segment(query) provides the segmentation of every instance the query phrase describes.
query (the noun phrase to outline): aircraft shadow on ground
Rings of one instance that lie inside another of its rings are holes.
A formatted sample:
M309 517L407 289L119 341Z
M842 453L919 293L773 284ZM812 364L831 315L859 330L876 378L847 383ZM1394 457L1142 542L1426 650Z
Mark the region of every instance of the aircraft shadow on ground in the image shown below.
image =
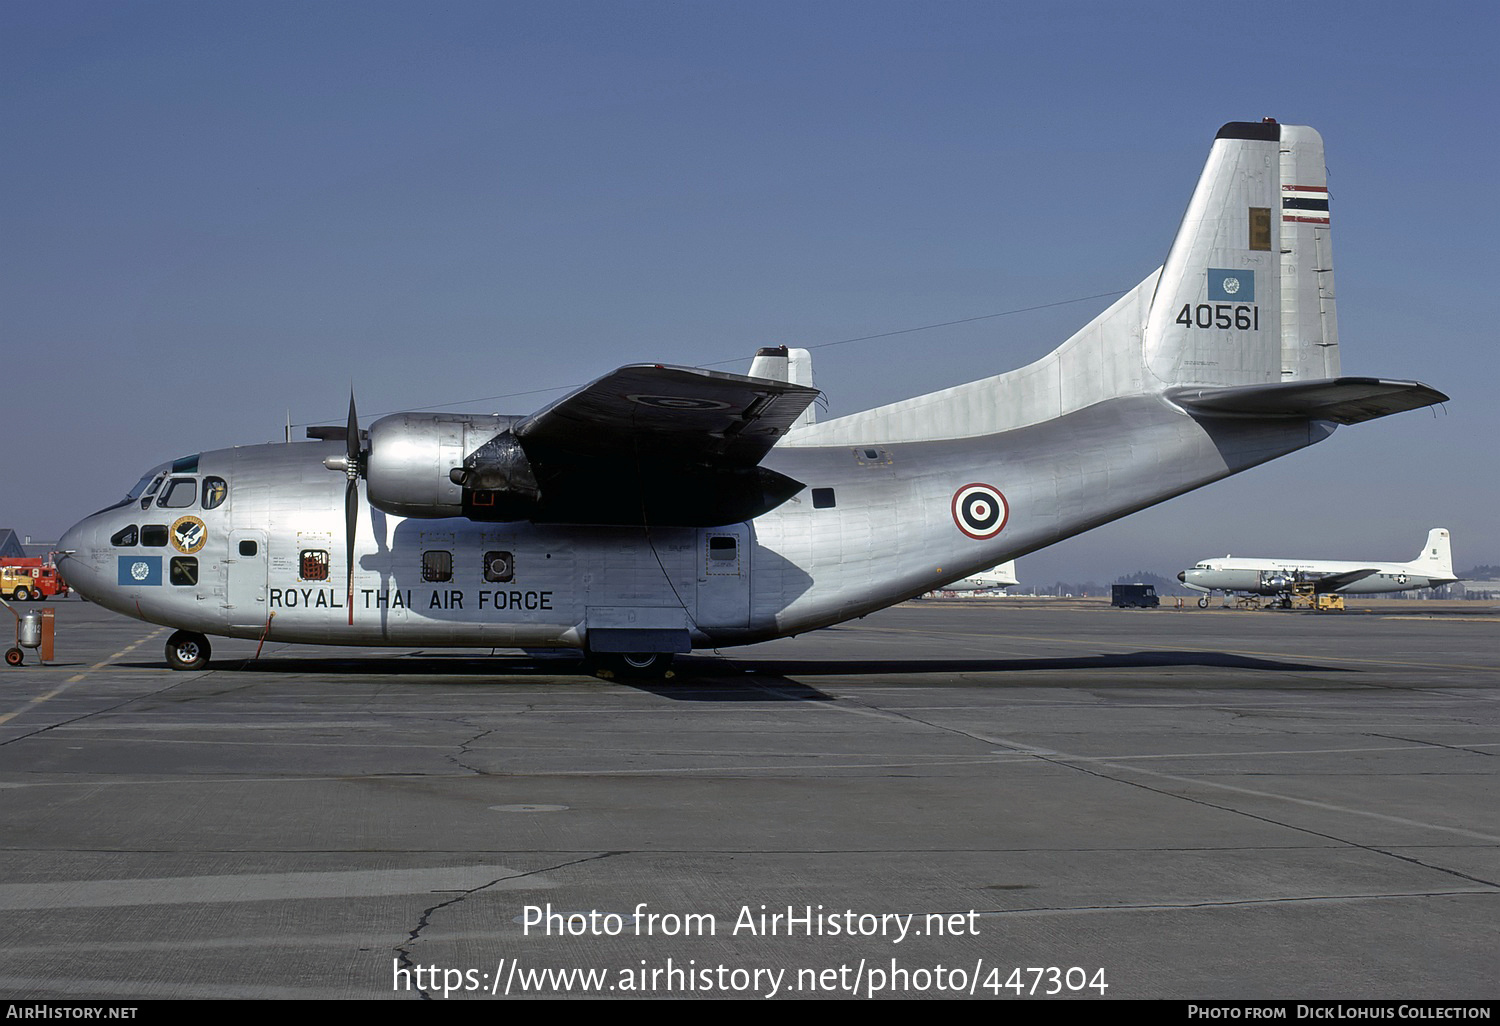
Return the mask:
M793 659L745 659L705 655L679 658L672 680L614 680L618 684L677 701L750 702L781 701L831 701L833 697L795 677L859 676L881 678L909 675L1018 674L1185 668L1242 670L1266 673L1359 673L1347 666L1259 658L1228 653L1192 651L1147 651L1143 652L1057 658ZM580 660L526 656L420 655L336 657L277 657L214 660L209 667L216 672L345 676L393 676L483 686L515 681L590 677ZM140 669L167 669L165 661L141 661L119 664ZM1022 683L998 679L991 684ZM1028 687L1040 683L1028 678Z
M1191 651L1149 651L1145 652L1054 658L864 659L824 660L735 660L735 666L746 671L800 676L809 675L898 675L902 674L1064 671L1190 667L1250 670L1272 672L1359 672L1350 667L1249 657L1230 653Z
M259 659L213 659L207 669L215 672L344 677L399 677L412 686L436 683L452 686L502 686L507 683L526 683L543 679L560 684L603 680L588 672L580 659L502 655L492 656L423 654L406 656L266 657ZM667 681L612 679L608 682L682 701L832 701L832 696L770 670L746 673L725 658L699 657L680 660L678 671ZM115 664L135 670L169 670L165 660L142 660Z

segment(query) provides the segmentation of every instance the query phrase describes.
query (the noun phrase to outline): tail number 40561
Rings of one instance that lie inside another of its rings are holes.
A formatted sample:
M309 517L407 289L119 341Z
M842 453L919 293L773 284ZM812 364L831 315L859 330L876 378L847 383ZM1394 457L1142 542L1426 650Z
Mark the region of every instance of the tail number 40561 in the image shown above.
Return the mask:
M1177 323L1189 328L1259 330L1259 313L1257 305L1222 304L1185 304L1175 319Z

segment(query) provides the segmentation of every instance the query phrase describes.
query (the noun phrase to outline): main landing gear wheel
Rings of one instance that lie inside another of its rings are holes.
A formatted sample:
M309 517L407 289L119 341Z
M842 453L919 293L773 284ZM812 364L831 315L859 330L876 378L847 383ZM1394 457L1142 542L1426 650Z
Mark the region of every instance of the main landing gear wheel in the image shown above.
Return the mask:
M599 675L609 678L634 679L665 679L671 676L671 668L675 653L597 653L592 656Z
M173 633L168 640L165 647L165 655L170 666L176 670L198 670L206 668L211 654L211 647L206 637L198 633L179 630Z
M5 656L6 663L11 666L19 666L23 664L24 658L24 654L22 649L18 647L12 647L6 651Z

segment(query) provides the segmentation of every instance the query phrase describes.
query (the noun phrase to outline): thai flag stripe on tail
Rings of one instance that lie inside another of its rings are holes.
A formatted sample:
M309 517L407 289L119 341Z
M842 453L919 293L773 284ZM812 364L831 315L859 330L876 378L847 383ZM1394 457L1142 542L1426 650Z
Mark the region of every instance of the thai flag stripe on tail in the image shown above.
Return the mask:
M1283 185L1282 218L1283 222L1296 222L1329 225L1330 221L1327 187Z

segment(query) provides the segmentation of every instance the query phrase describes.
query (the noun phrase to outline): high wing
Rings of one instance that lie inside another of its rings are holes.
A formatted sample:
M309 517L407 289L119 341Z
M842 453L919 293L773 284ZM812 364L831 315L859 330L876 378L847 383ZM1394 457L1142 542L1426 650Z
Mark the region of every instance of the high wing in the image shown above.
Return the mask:
M751 519L784 502L805 485L758 464L818 394L816 388L728 373L662 365L629 365L600 378L517 423L512 431L531 465L541 496L536 522L712 526Z
M595 460L642 459L661 465L709 464L745 468L756 466L819 392L814 388L771 380L692 368L657 365L629 365L604 376L524 419L513 430L532 458Z
M1168 391L1168 398L1193 413L1226 416L1275 416L1319 419L1347 425L1447 401L1449 396L1418 382L1352 377L1271 384L1204 388L1176 388Z

